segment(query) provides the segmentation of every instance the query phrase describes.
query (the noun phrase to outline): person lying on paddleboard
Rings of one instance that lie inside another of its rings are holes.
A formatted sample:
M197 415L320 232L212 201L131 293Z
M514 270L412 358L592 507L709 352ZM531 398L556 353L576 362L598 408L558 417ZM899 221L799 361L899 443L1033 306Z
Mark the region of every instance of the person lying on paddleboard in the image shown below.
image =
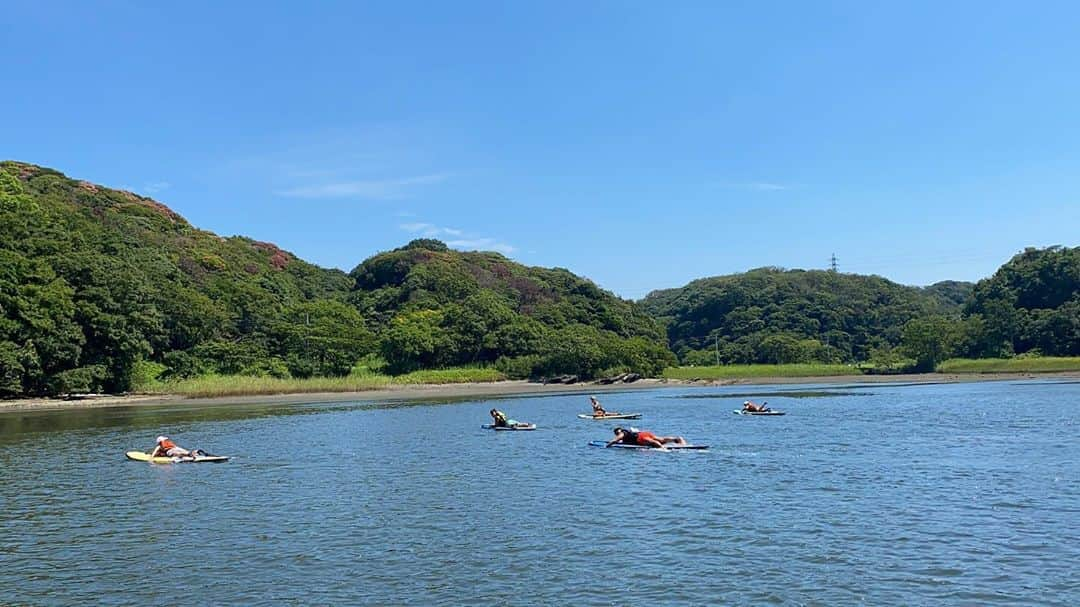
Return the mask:
M506 414L496 409L491 409L490 414L494 421L493 425L497 427L510 427L527 426L528 424L516 421L518 420L509 419Z
M644 430L626 429L617 427L612 430L615 434L615 438L607 443L604 447L609 447L617 443L662 448L665 444L672 443L683 445L687 444L686 440L680 436L672 436L658 437L654 433Z
M204 453L198 449L190 451L180 447L174 442L166 436L158 436L156 440L156 445L150 456L151 458L160 456L169 457L193 457Z
M618 412L608 412L603 408L598 400L595 396L590 396L590 400L593 411L593 417L604 417L608 415L618 415Z
M772 410L766 406L768 402L764 402L759 405L754 403L750 401L745 401L743 404L743 410L749 412L766 412Z

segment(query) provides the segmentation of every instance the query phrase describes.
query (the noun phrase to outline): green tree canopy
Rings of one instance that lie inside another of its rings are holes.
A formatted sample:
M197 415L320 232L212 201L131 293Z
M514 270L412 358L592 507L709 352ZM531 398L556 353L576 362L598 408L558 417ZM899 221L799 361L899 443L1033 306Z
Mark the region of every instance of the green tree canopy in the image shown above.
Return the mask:
M740 274L696 280L682 288L651 292L642 302L644 309L665 323L670 347L686 362L714 360L717 352L722 363L845 362L866 360L874 348L898 345L905 322L935 314L958 315L958 301L971 286L967 283L940 283L924 289L899 285L879 277L830 272L761 268Z
M978 319L980 332L969 340L967 354L973 356L997 356L1038 351L1045 355L1080 356L1080 247L1070 248L1055 246L1043 249L1029 248L1015 256L988 278L978 282L964 310L965 316Z

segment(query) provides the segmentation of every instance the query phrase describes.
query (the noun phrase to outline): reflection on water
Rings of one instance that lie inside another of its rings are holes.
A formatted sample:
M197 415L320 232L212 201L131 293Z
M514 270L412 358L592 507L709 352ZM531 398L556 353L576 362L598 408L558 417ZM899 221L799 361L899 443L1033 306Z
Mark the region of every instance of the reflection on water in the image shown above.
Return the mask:
M0 411L0 446L9 441L29 437L35 433L56 432L109 427L150 428L199 422L213 422L283 416L309 415L358 409L366 410L393 409L465 402L467 398L443 398L424 401L408 400L390 400L375 402L340 402L326 403L187 406L181 403L173 405L95 407L77 408L64 411L50 410L38 411L28 410Z

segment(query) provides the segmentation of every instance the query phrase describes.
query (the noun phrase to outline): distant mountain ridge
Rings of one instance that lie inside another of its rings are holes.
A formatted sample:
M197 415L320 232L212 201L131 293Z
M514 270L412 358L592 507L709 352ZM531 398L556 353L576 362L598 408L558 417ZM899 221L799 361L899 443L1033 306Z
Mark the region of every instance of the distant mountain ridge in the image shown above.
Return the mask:
M568 373L584 378L626 371L655 375L678 359L693 364L821 361L853 363L898 346L905 324L920 318L954 319L962 325L951 351L970 356L1080 352L1080 259L1075 248L1028 249L977 285L951 280L914 288L877 277L813 270L756 269L744 273L697 279L680 288L654 291L638 302L622 299L566 269L527 267L497 253L453 251L440 241L423 239L371 256L348 273L316 266L273 244L240 236L224 237L197 228L167 206L148 197L69 178L55 170L20 162L0 161L0 396L127 390L140 378L193 376L208 373L290 376L345 375L361 359L394 372L466 364L493 365L512 378Z
M397 250L372 256L351 273L317 267L270 243L237 236L226 238L194 227L175 211L148 197L72 179L55 170L20 162L0 161L0 396L88 391L125 391L143 375L180 377L211 373L299 376L345 374L363 356L383 357L393 371L459 364L497 364L512 377L565 372L588 378L602 372L629 371L653 374L674 361L655 322L628 302L565 270L524 267L497 254L453 252L437 241L418 241Z
M565 269L529 267L512 261L497 252L456 252L437 240L419 239L395 250L374 255L349 273L356 281L350 300L372 323L389 325L384 335L382 354L392 367L401 370L482 362L495 363L514 377L570 373L585 377L630 370L656 375L675 359L668 352L660 326L631 301L623 300Z
M898 345L903 324L914 318L930 315L958 315L973 286L969 283L947 281L923 288L900 285L884 278L819 270L790 270L768 267L737 274L698 279L681 288L653 291L640 302L645 310L665 324L671 349L686 363L712 364L717 358L726 363L852 362L867 359L873 349Z

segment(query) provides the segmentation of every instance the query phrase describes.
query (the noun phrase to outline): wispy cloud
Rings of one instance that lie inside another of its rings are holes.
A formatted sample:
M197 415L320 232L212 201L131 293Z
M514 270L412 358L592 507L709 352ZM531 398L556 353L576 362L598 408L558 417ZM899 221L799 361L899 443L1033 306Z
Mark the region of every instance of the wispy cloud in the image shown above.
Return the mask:
M399 225L399 228L407 232L431 238L442 237L451 237L444 242L448 247L470 250L485 250L496 251L508 255L514 253L517 249L511 245L494 238L476 236L459 229L446 227L424 222L413 222Z
M394 200L408 197L409 191L415 187L444 181L451 176L447 173L436 173L403 178L383 180L359 180L335 182L295 187L276 192L280 196L311 199L330 198L354 198L378 200Z
M428 237L447 236L451 236L455 237L463 235L463 231L453 228L437 226L429 223L418 222L402 224L399 227L407 232L418 233Z
M160 181L156 182L148 183L142 186L141 191L149 195L153 195L168 189L171 187L171 183L164 181Z
M786 185L768 182L752 182L750 183L742 184L742 187L758 191L777 191L790 189L790 186Z
M755 191L760 192L772 192L790 190L796 187L795 185L766 181L720 181L708 183L709 186L730 189Z
M463 239L446 241L447 245L454 248L473 250L485 250L496 251L507 255L516 251L515 247L492 238L476 238L472 239Z

